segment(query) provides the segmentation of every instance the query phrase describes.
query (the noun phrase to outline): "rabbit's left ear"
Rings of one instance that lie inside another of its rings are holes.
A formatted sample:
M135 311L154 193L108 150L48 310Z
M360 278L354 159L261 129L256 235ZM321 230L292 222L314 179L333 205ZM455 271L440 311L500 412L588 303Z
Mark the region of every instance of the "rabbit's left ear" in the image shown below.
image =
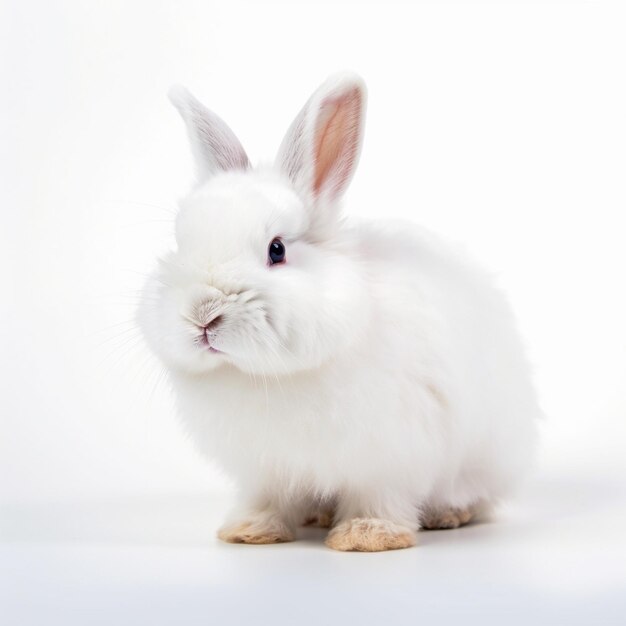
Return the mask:
M235 169L247 169L250 164L247 156L241 144L233 132L224 121L198 101L188 90L181 86L176 86L171 89L168 95L171 101L180 113L187 127L192 150L196 163L198 181L204 181L219 172Z
M343 73L331 77L314 93L291 125L281 145L277 160L279 166L289 176L296 187L311 203L319 206L331 204L344 193L356 168L362 141L366 100L365 86L359 75Z

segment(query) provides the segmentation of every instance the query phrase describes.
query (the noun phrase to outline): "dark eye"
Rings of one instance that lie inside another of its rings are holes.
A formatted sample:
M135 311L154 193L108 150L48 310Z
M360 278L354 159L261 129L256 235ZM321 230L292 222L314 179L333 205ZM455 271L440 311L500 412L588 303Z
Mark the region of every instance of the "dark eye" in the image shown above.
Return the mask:
M281 240L276 238L270 243L268 253L269 261L271 265L280 263L284 262L285 258L285 247Z

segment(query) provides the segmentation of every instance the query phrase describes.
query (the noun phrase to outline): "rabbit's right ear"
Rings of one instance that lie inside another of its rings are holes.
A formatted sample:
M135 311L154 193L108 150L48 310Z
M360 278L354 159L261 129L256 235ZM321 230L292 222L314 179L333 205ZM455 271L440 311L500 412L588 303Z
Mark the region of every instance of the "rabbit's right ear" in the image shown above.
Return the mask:
M360 76L350 73L341 73L330 77L310 98L292 124L279 149L277 164L289 177L296 188L312 209L312 222L320 224L336 218L336 202L345 191L356 168L362 143L366 98L365 86Z
M250 164L247 156L241 144L230 128L220 118L201 103L185 88L181 86L174 86L168 94L171 101L180 113L186 125L192 149L196 164L198 180L202 182L219 172L235 169L247 169Z

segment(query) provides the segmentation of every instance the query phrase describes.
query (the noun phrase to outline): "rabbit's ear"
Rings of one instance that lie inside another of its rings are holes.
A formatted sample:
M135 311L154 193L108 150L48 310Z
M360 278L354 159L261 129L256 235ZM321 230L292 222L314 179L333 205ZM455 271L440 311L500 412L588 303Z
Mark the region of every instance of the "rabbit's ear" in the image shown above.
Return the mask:
M347 187L355 170L361 148L366 100L365 86L361 78L355 74L342 73L331 77L314 93L291 125L281 145L277 160L280 167L291 179L298 190L315 203L320 200L332 203L341 196Z
M185 88L181 86L174 86L168 94L171 101L180 113L187 127L192 150L196 163L198 178L202 182L219 172L235 169L247 169L250 164L247 156L241 144L232 131L220 118L201 103Z

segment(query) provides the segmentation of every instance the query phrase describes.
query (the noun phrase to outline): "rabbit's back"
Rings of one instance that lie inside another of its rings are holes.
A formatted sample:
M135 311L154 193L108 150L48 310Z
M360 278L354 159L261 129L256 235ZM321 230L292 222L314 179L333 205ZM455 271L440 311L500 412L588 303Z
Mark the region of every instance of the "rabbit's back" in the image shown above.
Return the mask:
M433 490L441 498L471 499L483 488L486 498L500 497L524 473L534 454L537 420L541 414L531 379L530 369L512 311L504 294L495 284L495 279L476 264L463 250L444 241L434 234L410 223L383 221L360 224L357 230L372 282L378 289L375 299L383 309L379 317L388 319L389 335L394 336L399 366L407 370L418 369L416 376L439 400L442 410L435 420L445 442L440 475Z

